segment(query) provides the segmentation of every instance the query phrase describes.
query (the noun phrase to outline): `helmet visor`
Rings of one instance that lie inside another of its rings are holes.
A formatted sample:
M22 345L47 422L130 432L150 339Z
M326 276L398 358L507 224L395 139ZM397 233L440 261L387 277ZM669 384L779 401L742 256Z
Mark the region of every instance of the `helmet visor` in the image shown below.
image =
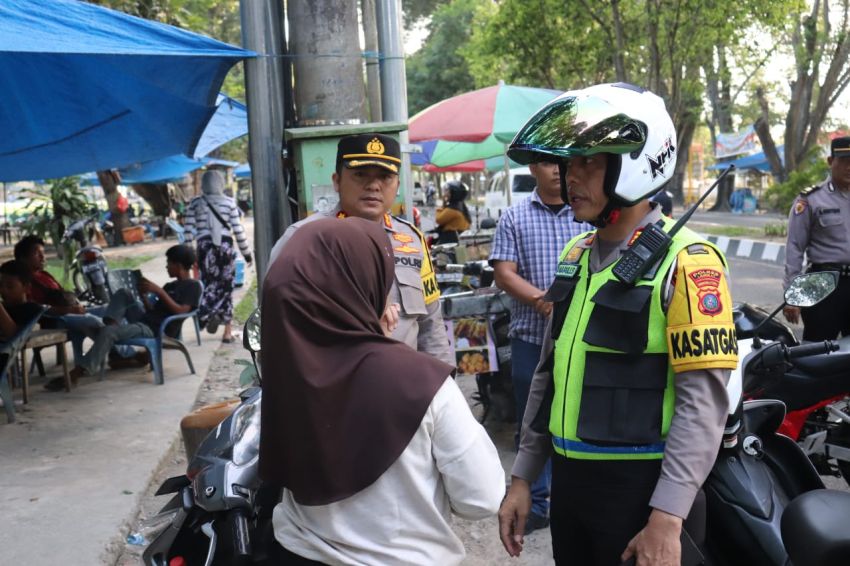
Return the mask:
M645 124L626 115L620 110L598 96L566 95L551 102L535 114L516 135L508 150L508 157L519 163L526 164L550 157L566 158L601 153L626 154L640 151L646 142L647 128Z

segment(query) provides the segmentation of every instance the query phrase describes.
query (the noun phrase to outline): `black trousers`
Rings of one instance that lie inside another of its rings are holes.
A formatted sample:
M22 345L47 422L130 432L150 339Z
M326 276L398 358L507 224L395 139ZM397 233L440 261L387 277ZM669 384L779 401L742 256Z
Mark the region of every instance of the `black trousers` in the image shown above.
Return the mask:
M550 522L554 558L557 565L616 566L621 564L620 557L631 539L646 525L651 510L649 502L660 474L661 460L637 461L593 461L567 459L558 455L552 455L552 480L550 510Z
M817 305L800 309L804 327L803 340L812 341L831 340L837 338L839 333L843 336L850 336L850 277L844 276L839 277L838 288ZM813 269L809 271L818 271L822 269Z

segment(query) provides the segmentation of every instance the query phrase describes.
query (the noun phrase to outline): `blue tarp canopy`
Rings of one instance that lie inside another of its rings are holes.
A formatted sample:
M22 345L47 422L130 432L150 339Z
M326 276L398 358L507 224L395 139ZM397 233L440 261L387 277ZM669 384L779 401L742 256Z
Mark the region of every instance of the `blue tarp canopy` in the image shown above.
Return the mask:
M237 178L251 178L251 171L249 163L244 163L237 166L234 170L234 176Z
M217 148L232 140L248 134L247 110L245 105L220 93L216 103L217 107L215 113L209 121L194 152L193 157L197 159L205 156Z
M141 183L162 183L181 180L185 174L207 165L216 165L235 168L239 163L228 160L205 158L205 155L231 140L248 133L247 114L244 104L219 93L216 113L211 118L205 128L198 146L202 151L197 150L195 159L182 155L175 155L155 160L135 163L121 168L122 182L126 184Z
M736 169L754 169L763 172L770 172L770 165L763 151L762 152L738 158L734 160L715 164L708 167L706 169L715 170L725 169L731 164L735 165ZM784 145L779 145L777 149L780 159L784 164Z
M0 8L0 181L52 178L121 166L180 154L193 155L201 133L215 111L216 96L231 65L255 54L187 31L74 0L2 0Z
M125 168L119 169L122 184L151 183L162 183L182 180L185 175L206 165L206 159L196 160L182 155L164 158L143 163L134 164Z

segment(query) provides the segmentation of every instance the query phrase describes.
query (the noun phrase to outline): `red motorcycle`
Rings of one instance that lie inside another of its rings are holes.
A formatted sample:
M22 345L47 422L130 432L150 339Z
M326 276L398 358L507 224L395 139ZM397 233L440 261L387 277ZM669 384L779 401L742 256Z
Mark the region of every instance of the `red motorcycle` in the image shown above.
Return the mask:
M743 390L746 399L778 399L786 405L787 413L778 432L798 442L821 475L842 475L850 485L850 336L836 341L839 348L836 352L794 359L777 366L751 368L743 377ZM799 344L789 327L773 319L779 308L771 315L758 308L745 304L735 306L735 320L740 348L747 350L767 346L761 343L764 339L790 346ZM750 341L757 332L759 338ZM746 352L738 351L742 358Z

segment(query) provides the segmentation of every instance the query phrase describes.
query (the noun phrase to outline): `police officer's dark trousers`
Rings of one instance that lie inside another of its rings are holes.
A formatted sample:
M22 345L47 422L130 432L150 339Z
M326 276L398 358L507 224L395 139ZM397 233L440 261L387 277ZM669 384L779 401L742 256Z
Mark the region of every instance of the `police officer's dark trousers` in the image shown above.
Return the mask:
M651 510L649 502L660 475L661 460L637 461L600 461L567 459L559 455L553 455L550 518L554 559L557 565L614 566L621 564L620 557L631 539L646 526Z
M821 302L811 307L800 309L804 327L803 340L810 341L832 340L838 337L839 333L844 336L850 335L850 276L844 275L839 277L838 288ZM840 270L841 266L832 266L828 264L812 265L809 272L835 270Z

